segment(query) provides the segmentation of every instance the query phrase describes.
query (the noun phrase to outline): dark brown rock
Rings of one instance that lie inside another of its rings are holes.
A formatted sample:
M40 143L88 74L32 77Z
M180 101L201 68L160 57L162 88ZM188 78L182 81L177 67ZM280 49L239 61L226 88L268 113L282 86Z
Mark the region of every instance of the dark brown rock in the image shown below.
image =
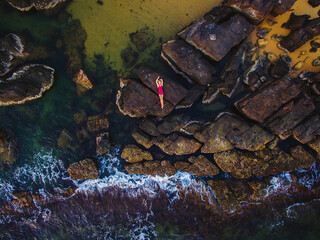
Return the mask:
M300 91L296 84L291 83L291 81L285 78L279 80L266 85L258 91L248 95L244 98L239 101L235 104L238 109L244 114L248 117L261 123L267 118L277 111L281 106L295 97L299 95Z
M77 162L73 163L69 166L67 170L71 178L75 180L76 180L97 179L99 176L99 170L97 165L94 160L90 159L84 159L84 160Z
M153 144L148 136L141 131L137 129L132 132L132 136L138 144L140 144L146 148L147 149L149 149Z
M0 106L5 106L18 104L22 104L28 101L35 99L40 98L46 90L47 90L53 85L54 79L54 69L44 65L36 64L31 64L24 67L14 72L11 77L9 77L0 81Z
M184 127L180 129L180 132L182 132L188 135L193 135L193 134L201 129L202 125L199 121L189 121Z
M18 206L20 208L34 208L35 206L31 193L27 191L16 191L11 194L13 195L15 199L12 200L12 204Z
M0 166L1 168L10 166L16 159L16 144L12 136L7 132L1 129L0 130Z
M98 135L97 134L96 141L96 153L99 155L106 153L107 153L111 146L110 140L109 138L109 134L108 132L104 132Z
M197 85L192 86L192 87L188 92L184 99L176 106L177 109L191 107L196 100L205 92L206 88L205 86L199 85L195 84Z
M187 41L205 54L209 56L216 61L220 61L231 49L233 47L240 43L253 29L252 24L247 21L241 14L233 13L227 16L226 20L216 16L221 12L213 10L202 18L178 34L178 35Z
M274 135L266 131L257 125L255 124L251 126L247 124L243 124L240 128L234 128L226 137L228 140L238 148L250 151L256 151L262 148L268 143L274 139L275 137Z
M219 93L220 92L219 87L220 84L219 83L215 83L215 81L212 82L214 83L209 84L208 88L207 89L204 93L202 99L202 103L206 104L210 104L211 103L215 100Z
M283 77L289 73L290 69L289 65L283 61L281 60L277 60L273 65L270 72L270 76L274 78L279 79Z
M157 128L157 121L154 119L146 118L141 121L139 125L139 128L146 133L152 136L159 136L161 134Z
M175 132L180 131L180 129L184 127L189 121L190 117L186 114L182 113L178 114L176 114L170 115L165 117L162 121L158 122L157 126L157 130L162 134L168 135L169 134Z
M206 85L213 81L213 76L216 71L213 65L207 60L203 56L200 51L191 46L182 40L171 40L163 45L161 55L164 60L166 60L177 73L181 74L191 81L195 81L197 83L201 85Z
M54 7L58 4L67 0L40 0L42 1L36 0L6 0L7 2L15 8L21 11L27 11L31 9L33 7L35 7L37 10L50 9Z
M219 174L219 170L218 167L217 167L205 157L201 155L200 155L196 157L193 157L195 156L189 158L188 161L192 164L188 167L184 169L183 170L183 171L192 173L195 175L200 177L205 176L213 176Z
M311 16L306 14L304 15L296 15L293 13L292 12L288 21L281 26L284 28L289 29L293 31L297 30L303 26L307 21L310 17Z
M304 144L310 142L320 135L320 118L318 114L314 115L294 128L293 135L298 141Z
M136 163L125 166L125 168L129 173L130 174L140 174L156 176L156 175L163 176L167 175L168 176L174 175L177 171L176 170L169 161L163 160L165 161L149 161L141 163Z
M274 7L277 1L273 0L224 0L222 5L232 7L238 10L249 17L256 23L257 23L261 22Z
M117 96L117 100L116 102L119 109L124 115L128 115L131 117L146 117L147 115L160 116L164 116L169 114L173 110L174 106L169 102L164 99L164 109L161 109L159 97L156 93L151 90L143 85L133 80L129 80L124 83L122 79L121 88L118 92Z
M318 157L320 157L320 137L317 136L317 138L308 143L309 147L313 149L317 154Z
M0 39L0 76L3 76L16 66L15 58L21 56L23 53L24 47L19 36L15 34L11 33Z
M135 65L138 59L138 53L130 47L126 47L128 48L123 49L120 54L122 60L124 65L127 67L131 67Z
M165 137L162 135L152 139L152 142L157 146L164 152L169 155L185 155L195 153L201 146L201 144L195 140L186 138L175 133L172 134Z
M308 0L308 3L313 7L318 7L320 4L320 0Z
M242 121L232 115L225 113L218 117L214 122L204 126L200 131L195 133L194 136L195 138L204 144L200 151L203 153L213 153L226 151L234 148L234 146L226 137L227 135L232 129L241 127L243 123Z
M299 164L299 168L306 169L307 169L313 164L316 162L316 158L315 158L301 146L297 145L299 146L292 147L290 150L290 152L291 156L298 160Z
M176 105L187 95L188 91L182 86L166 76L158 72L150 67L143 65L142 64L137 71L137 73L140 79L143 83L145 85L151 89L156 93L158 94L158 89L156 85L155 80L159 77L163 79L163 85L164 99L165 99L174 105Z
M290 9L296 1L297 0L281 0L277 2L275 6L270 13L273 17L275 17L279 15L281 15L289 10L290 10Z
M87 127L90 132L98 132L102 130L107 130L109 127L109 122L107 117L103 115L94 115L96 116L92 116L88 117L87 123Z
M283 106L279 111L270 117L267 121L267 127L269 128L282 139L285 139L291 135L294 128L296 126L315 110L315 106L311 100L305 97L303 97L296 101L292 101Z
M178 161L174 163L174 167L178 170L180 171L184 171L186 168L187 170L190 165L191 167L191 164L187 162L179 161Z
M121 157L122 158L126 160L126 162L133 163L140 162L144 160L153 160L153 158L151 154L147 151L144 151L135 145L130 144L132 145L127 145L122 152Z
M223 210L224 212L228 212L231 213L235 211L240 209L240 203L236 197L233 193L229 188L226 182L221 180L210 180L206 182L208 183L208 184L212 190L220 206Z

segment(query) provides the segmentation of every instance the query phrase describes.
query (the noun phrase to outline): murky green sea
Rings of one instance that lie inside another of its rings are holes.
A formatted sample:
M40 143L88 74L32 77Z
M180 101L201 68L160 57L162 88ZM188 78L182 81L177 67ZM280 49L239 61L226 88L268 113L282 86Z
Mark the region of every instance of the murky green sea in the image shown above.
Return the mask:
M128 7L119 4L126 5L126 1L104 0L103 7L94 0L74 1L71 6L65 6L57 12L38 11L20 12L12 8L4 1L0 1L0 37L12 32L23 37L25 41L38 46L44 46L48 52L48 58L31 62L45 64L56 69L54 86L42 98L18 106L0 107L0 128L7 129L15 136L18 146L17 160L10 169L0 170L0 186L1 202L8 200L13 190L28 190L35 193L40 192L47 194L53 193L56 189L65 189L76 184L67 175L66 168L72 163L88 157L96 158L94 144L94 138L92 134L93 143L89 141L82 143L75 141L65 148L57 147L58 138L64 129L75 136L84 124L77 124L74 119L74 113L83 113L87 116L98 114L107 113L110 123L110 135L115 152L99 158L101 170L100 182L95 184L102 188L111 184L120 186L135 183L148 189L157 184L174 196L174 183L189 184L196 184L190 175L177 176L172 180L151 180L158 183L149 184L150 179L146 177L129 177L123 170L123 165L118 154L125 144L134 143L130 135L135 125L135 120L122 115L115 105L115 96L119 87L119 77L135 77L135 65L144 62L170 76L178 78L160 58L160 49L163 42L174 37L174 33L191 21L198 18L216 4L209 1L201 1L201 7L189 11L187 1L182 1L179 9L179 1L171 5L165 1L127 1ZM128 212L118 218L110 215L95 215L94 202L85 209L89 202L75 203L66 202L53 210L40 209L37 217L23 218L15 222L0 222L0 239L7 239L280 239L320 239L320 205L317 200L307 205L297 205L297 210L288 209L275 210L262 218L257 214L241 224L231 222L226 226L219 229L220 232L210 235L214 231L197 225L201 215L193 215L186 205L184 213L166 210L166 214L181 214L186 222L177 222L168 225L165 220L151 220L154 213L147 211L149 205L140 213L137 207L131 200L139 197L133 196L126 207ZM71 77L63 39L63 31L68 24L79 17L88 36L85 48L80 51L84 69L93 85L93 90L79 95ZM118 42L110 37L97 36L95 43L91 26L107 20L121 16L122 24L126 25L126 14L134 13L136 9L155 8L158 15L166 11L161 4L171 10L162 17L171 25L166 28L154 23L154 13L143 11L150 27L139 18L136 23L128 17L129 30L125 31L115 24L108 34L116 34L117 29L122 33L117 36ZM146 29L154 34L154 42L146 52L138 52L137 62L129 66L123 63L119 55L127 47L135 48L130 42L129 33L140 29ZM213 120L221 111L230 110L231 101L224 97L220 97L214 104L206 105L196 102L192 108L185 110L194 120ZM99 8L107 9L108 18L93 19L95 15L103 16ZM173 8L181 18L181 24L176 16L170 20L170 11L174 13ZM92 183L88 181L77 186L89 189ZM103 209L96 202L97 212ZM163 188L160 182L166 182ZM236 98L241 97L241 90ZM47 215L50 220L45 220Z

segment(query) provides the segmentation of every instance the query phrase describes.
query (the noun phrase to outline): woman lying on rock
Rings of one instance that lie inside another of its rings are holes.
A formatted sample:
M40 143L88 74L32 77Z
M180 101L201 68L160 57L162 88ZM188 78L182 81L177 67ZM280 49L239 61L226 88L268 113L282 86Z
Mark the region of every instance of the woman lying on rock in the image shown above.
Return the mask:
M164 107L163 92L163 78L162 80L159 76L156 80L156 84L158 89L158 94L160 99L161 109L165 108Z

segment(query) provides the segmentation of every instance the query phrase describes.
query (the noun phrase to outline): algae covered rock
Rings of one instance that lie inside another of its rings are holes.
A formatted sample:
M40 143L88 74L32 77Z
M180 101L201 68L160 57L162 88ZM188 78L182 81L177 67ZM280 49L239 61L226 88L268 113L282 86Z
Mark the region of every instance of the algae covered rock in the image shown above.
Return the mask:
M154 43L154 36L147 30L149 29L141 29L129 34L130 39L131 41L136 47L138 51L143 51L149 47Z
M2 129L0 129L0 166L1 168L10 166L16 159L15 153L16 151L16 144L12 136L6 131Z
M37 10L50 9L54 7L58 4L67 0L6 0L7 2L15 8L21 11L27 11L31 9L33 7L37 9Z
M73 163L69 166L67 170L71 178L75 180L76 180L97 179L99 176L99 170L97 165L94 160L90 159L84 159L84 160L74 163Z
M161 161L148 161L141 163L135 163L125 166L125 168L129 173L130 174L140 174L156 176L156 175L161 176L165 176L165 175L169 176L174 175L177 171L170 162L170 161L165 160Z
M16 71L9 77L0 81L0 106L5 106L17 104L22 104L28 101L35 99L40 98L46 90L47 90L53 85L54 79L54 69L44 65L38 64L32 64L23 67Z
M135 145L127 145L122 152L121 157L122 158L126 160L126 162L133 163L139 162L145 160L153 160L153 158L151 154L147 151L144 151Z
M96 115L88 117L87 124L87 129L91 132L98 132L102 130L107 130L109 127L109 121L107 117L103 115Z

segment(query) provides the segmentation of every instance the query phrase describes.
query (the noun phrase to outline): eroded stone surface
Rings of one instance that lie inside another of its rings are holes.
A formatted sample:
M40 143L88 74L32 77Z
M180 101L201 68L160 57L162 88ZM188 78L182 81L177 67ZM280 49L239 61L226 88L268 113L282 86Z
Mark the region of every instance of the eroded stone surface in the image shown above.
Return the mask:
M304 122L295 127L293 132L293 136L299 141L304 144L305 144L313 140L319 135L320 135L320 118L318 114L316 114L309 118Z
M122 152L121 157L122 158L126 160L126 162L133 163L140 162L144 160L153 160L153 158L151 154L147 151L144 151L135 145L127 145Z
M168 176L174 175L177 172L170 162L170 161L165 160L163 161L149 161L141 163L136 163L125 166L125 168L129 173L130 174L142 174L156 176L156 175L163 176L167 175Z
M98 132L102 130L107 130L109 127L109 122L107 117L103 115L94 115L96 116L92 116L88 117L87 123L87 127L90 132Z
M99 175L99 170L97 165L94 160L90 159L84 159L84 160L74 163L73 163L69 166L67 170L71 178L75 180L76 180L97 179Z

